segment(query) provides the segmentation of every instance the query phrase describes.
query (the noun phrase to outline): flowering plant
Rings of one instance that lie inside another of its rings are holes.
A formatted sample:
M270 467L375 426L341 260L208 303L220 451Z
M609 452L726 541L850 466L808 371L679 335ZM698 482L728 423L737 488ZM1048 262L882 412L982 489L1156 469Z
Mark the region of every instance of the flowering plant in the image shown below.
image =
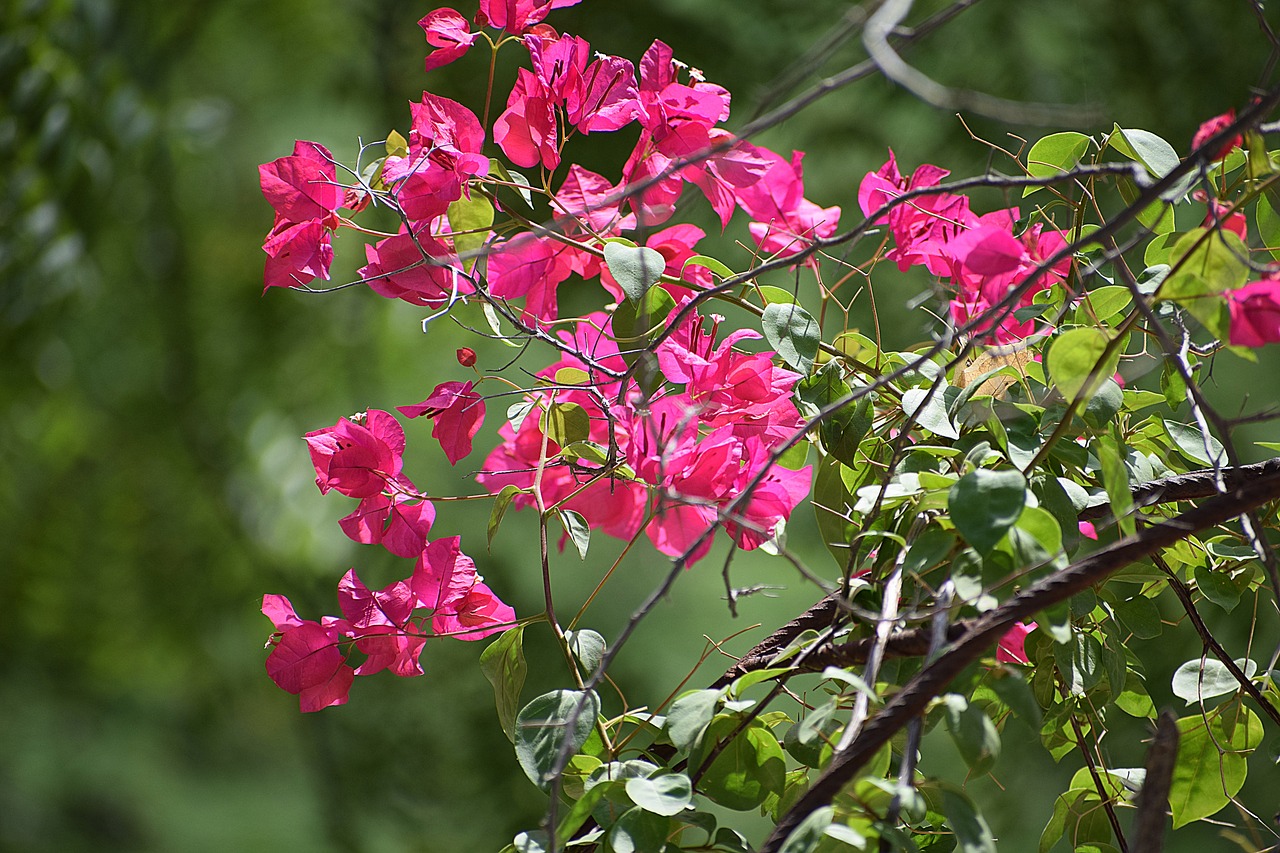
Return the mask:
M577 0L482 0L473 19L446 7L423 16L427 71L511 46L523 59L496 119L430 91L410 106L408 134L388 133L382 157L345 166L314 141L261 168L261 186L276 215L266 242L265 286L305 289L330 276L335 233L367 235L359 284L427 311L424 332L444 316L484 319L474 346L455 351L470 379L438 377L423 402L395 407L408 420L425 418L451 465L470 459L491 403L513 398L475 479L491 496L490 540L511 508L537 514L544 602L505 604L454 535L431 539L436 499L404 474L405 424L377 408L305 435L319 487L360 501L339 523L349 537L414 562L405 578L371 591L351 568L338 583L339 615L303 620L283 595L265 595L261 608L273 625L266 671L309 712L346 703L356 675L418 676L428 640L495 638L480 657L519 768L550 795L545 821L516 837L510 849L714 850L995 849L975 794L918 766L923 729L942 721L973 775L992 771L1010 717L1034 725L1054 760L1078 755L1082 771L1053 807L1040 849L1068 836L1075 850L1127 849L1120 814L1136 805L1133 833L1163 833L1166 808L1177 826L1216 815L1239 794L1265 725L1280 725L1276 672L1230 656L1206 626L1202 607L1231 611L1244 597L1274 601L1280 583L1263 508L1280 497L1280 464L1247 464L1196 380L1198 367L1280 340L1277 275L1269 256L1280 239L1273 189L1280 167L1265 150L1262 121L1280 101L1280 89L1205 123L1185 156L1146 130L1050 134L1021 151L996 150L1012 172L949 182L946 169L924 163L905 173L893 151L846 194L857 208L810 201L798 151L785 157L728 130L731 94L682 63L658 40L635 63L553 29L549 13ZM602 692L614 657L684 571L707 559L718 540L730 551L723 568L732 609L731 554L759 550L795 567L820 601L758 643L717 680L643 708ZM671 561L662 583L611 640L557 615L550 542L553 523L583 560L596 532L627 542L595 592L642 539ZM849 281L899 280L916 267L934 283L930 340L913 347L849 327ZM1156 602L1182 607L1210 653L1180 668L1171 690L1197 707L1185 715L1158 714L1131 643L1169 631ZM523 702L524 632L547 628L566 658L565 687ZM1158 721L1146 769L1113 767L1100 740L1117 714ZM725 230L741 213L752 250L725 261L705 253L706 230L673 218L692 204L691 184ZM585 136L630 130L638 140L613 177L575 162ZM787 548L787 524L808 499L833 564L817 569ZM520 381L486 367L489 338L547 358ZM769 815L775 828L752 840L708 804ZM1033 205L980 208L967 192L978 186L1020 191ZM390 211L395 229L378 232L351 219L369 209ZM1178 230L1176 212L1194 208L1199 226ZM1141 386L1152 366L1164 368L1159 392Z

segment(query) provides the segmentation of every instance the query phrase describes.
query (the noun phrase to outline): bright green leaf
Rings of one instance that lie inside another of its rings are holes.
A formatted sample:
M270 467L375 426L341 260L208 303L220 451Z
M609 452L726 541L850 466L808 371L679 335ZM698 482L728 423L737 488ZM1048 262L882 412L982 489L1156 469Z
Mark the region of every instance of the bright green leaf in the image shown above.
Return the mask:
M742 811L756 808L771 794L781 794L785 783L785 760L782 748L769 729L758 720L753 722L726 744L702 775L699 788L710 800L728 808ZM728 736L738 727L740 720L736 715L723 715L715 718L704 734L690 761L690 767L700 767L715 743Z
M1101 383L1102 379L1111 377L1115 373L1119 358L1118 349L1105 356L1109 341L1108 335L1099 328L1082 327L1068 330L1055 337L1050 346L1046 359L1049 376L1065 399L1072 400L1084 390L1091 396Z
M590 432L590 418L585 409L577 403L565 402L551 403L542 417L540 426L549 439L562 447L572 443L588 440Z
M1076 167L1088 149L1091 140L1088 136L1075 132L1061 132L1044 137L1034 143L1027 155L1027 167L1029 175L1039 178L1050 177L1064 173ZM1026 187L1023 192L1023 198L1035 192L1042 187Z
M469 198L465 195L452 202L446 210L456 254L465 255L478 251L490 236L494 218L494 208L488 197L479 192L472 191ZM469 273L474 267L477 259L474 255L465 259L465 268Z
M510 741L515 742L515 729L519 697L527 672L527 666L522 648L523 626L516 626L506 631L486 647L479 659L481 671L493 687L497 712L502 729Z

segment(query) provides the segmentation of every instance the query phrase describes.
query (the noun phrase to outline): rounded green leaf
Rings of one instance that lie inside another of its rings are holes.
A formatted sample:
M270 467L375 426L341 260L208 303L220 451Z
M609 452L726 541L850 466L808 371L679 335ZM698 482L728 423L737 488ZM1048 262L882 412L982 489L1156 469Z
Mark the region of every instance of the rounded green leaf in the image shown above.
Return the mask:
M818 324L810 314L798 305L773 302L764 308L762 319L762 330L767 341L787 364L803 374L808 374L819 348L820 332Z
M635 778L627 780L625 787L627 795L638 807L658 815L673 816L683 811L692 801L693 790L691 780L684 774L670 773L647 778Z
M576 442L588 440L590 433L590 418L585 409L578 403L553 403L543 415L541 426L549 439L562 447Z
M948 492L948 505L953 523L965 539L982 555L989 554L1022 514L1026 498L1026 479L1017 470L999 470L978 469L962 477Z
M678 749L687 747L693 744L713 718L716 706L723 694L721 690L705 689L688 692L677 699L668 710L665 723L668 736Z
M1087 386L1089 395L1095 392L1103 379L1113 377L1119 360L1118 348L1103 359L1109 342L1107 334L1098 328L1075 328L1062 333L1053 340L1046 359L1049 376L1065 399L1072 400Z
M1042 178L1062 174L1077 166L1087 150L1091 141L1089 137L1077 132L1061 132L1044 137L1037 141L1028 152L1027 161L1027 171L1033 177ZM1026 187L1023 193L1024 198L1043 187Z
M645 294L661 277L665 269L665 258L656 250L645 247L628 246L617 242L608 242L604 247L604 255L609 271L628 299L634 303L639 301Z
M1235 751L1230 737L1224 729L1222 714L1214 714L1207 717L1197 714L1178 720L1180 740L1169 797L1174 829L1194 821L1211 816L1226 806L1243 786L1247 775L1247 764L1245 755Z
M771 794L781 794L785 784L786 764L782 748L768 728L757 720L727 743L702 776L699 786L700 791L713 801L728 808L745 811L759 806ZM720 739L728 737L740 724L737 716L723 715L714 719L704 734L690 761L691 767L700 767L712 748Z
M562 753L572 756L585 744L594 729L599 710L599 700L595 693L572 690L557 690L539 696L521 710L515 721L515 748L518 761L528 777L538 786L545 789Z
M1216 659L1208 658L1204 659L1196 658L1181 665L1175 673L1172 680L1172 690L1175 695L1185 700L1188 705L1212 698L1233 693L1241 689L1240 683L1225 665ZM1256 665L1252 660L1240 659L1234 662L1250 678L1256 670Z
M603 637L598 632L588 629L573 631L565 631L565 638L571 652L581 668L588 673L593 673L599 665L606 649L606 643Z
M609 848L615 853L661 853L665 845L670 822L658 815L638 807L626 811L610 829L608 836Z

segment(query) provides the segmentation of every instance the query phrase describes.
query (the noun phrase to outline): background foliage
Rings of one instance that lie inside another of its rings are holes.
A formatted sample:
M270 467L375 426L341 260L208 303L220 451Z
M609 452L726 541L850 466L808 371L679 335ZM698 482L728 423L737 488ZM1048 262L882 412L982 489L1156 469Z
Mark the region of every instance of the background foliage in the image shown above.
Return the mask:
M0 19L0 597L6 604L0 684L0 848L15 850L495 850L541 814L543 796L515 774L471 645L442 644L426 657L430 683L379 678L359 685L360 714L337 709L306 717L263 676L260 647L270 628L256 608L263 591L288 591L301 611L330 607L333 581L357 556L333 523L340 509L317 494L300 434L365 407L419 399L429 388L419 369L457 346L445 328L421 338L418 310L351 291L324 298L281 292L262 298L260 241L271 215L258 193L255 165L287 153L294 138L318 139L349 160L358 136L374 140L405 119L404 104L424 87L418 19L431 5L390 0L168 3L159 0L6 0ZM1245 102L1267 53L1245 0L1023 0L985 0L910 55L941 80L1017 98L1082 103L1124 126L1145 128L1183 145L1202 119ZM768 100L792 93L774 82L857 6L834 0L589 0L554 21L610 52L637 58L655 36L734 93L739 122ZM954 117L937 113L875 79L832 96L760 140L778 150L803 149L812 199L852 210L856 183L892 143L903 163L942 162L961 176L982 169L988 154ZM728 617L721 580L710 564L684 578L659 618L666 631L645 630L617 664L629 682L662 697L707 641L790 618L817 597L793 575L740 559L734 581L787 587L743 601L739 620ZM1010 731L998 776L1010 793L988 817L1008 850L1030 849L1063 782L1030 730ZM500 578L518 612L537 608L537 573L524 564L532 524L511 517L482 571ZM1275 357L1264 352L1261 366L1217 377L1222 399L1275 398ZM414 479L436 492L466 491L464 478L421 441L409 443ZM655 554L652 577L636 577L596 613L599 626L616 625L662 570ZM1170 647L1148 678L1157 704L1172 701L1168 675L1198 649ZM922 328L895 299L882 299L882 324L910 345ZM475 100L471 65L442 68L440 90ZM482 528L489 508L461 506L442 521L465 535ZM856 44L841 45L818 69L830 72L862 58ZM1003 143L1005 131L1043 133L973 121L973 133ZM791 542L802 550L808 514L798 513ZM558 685L532 672L527 696ZM1207 828L1179 835L1179 844L1213 837ZM337 281L356 264L340 250ZM724 668L714 656L701 681ZM726 647L741 652L759 632ZM597 169L622 157L603 151ZM568 588L577 560L563 562Z

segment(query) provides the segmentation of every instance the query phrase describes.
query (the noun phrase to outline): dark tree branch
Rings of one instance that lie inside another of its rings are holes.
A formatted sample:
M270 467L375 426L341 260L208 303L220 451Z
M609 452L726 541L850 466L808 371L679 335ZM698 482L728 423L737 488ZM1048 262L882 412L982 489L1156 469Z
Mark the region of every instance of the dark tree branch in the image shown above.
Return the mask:
M1201 505L1167 521L1146 528L1034 584L1000 606L970 623L968 632L937 659L929 663L873 717L847 750L837 755L804 795L784 814L762 848L760 853L777 853L791 832L813 811L830 803L889 739L926 708L964 668L981 658L1013 624L1105 580L1112 573L1200 531L1220 524L1280 497L1280 458L1262 464L1259 475L1226 494L1211 496Z
M1133 823L1134 853L1162 853L1169 797L1180 737L1174 713L1164 709L1158 717L1156 732L1148 753L1145 778L1137 802L1137 814Z

